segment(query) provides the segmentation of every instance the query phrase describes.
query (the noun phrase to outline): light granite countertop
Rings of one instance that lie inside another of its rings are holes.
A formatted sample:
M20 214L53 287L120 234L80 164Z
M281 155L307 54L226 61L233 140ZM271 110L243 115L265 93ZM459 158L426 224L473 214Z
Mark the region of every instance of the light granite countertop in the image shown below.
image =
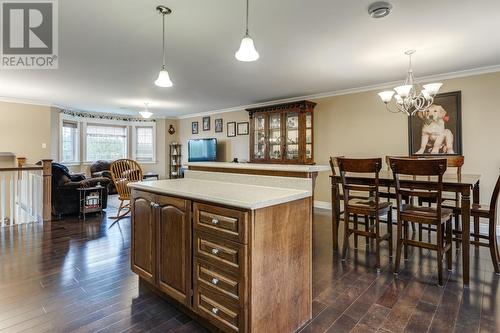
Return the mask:
M168 195L183 197L188 199L206 201L208 202L252 210L284 203L313 196L311 190L276 187L261 186L229 182L185 178L179 179L152 181L147 181L128 184L131 188Z
M262 170L286 171L297 172L316 172L329 171L330 167L327 165L306 165L284 164L272 164L250 163L243 163L221 162L189 162L185 165L190 166L208 167L221 168L247 169Z

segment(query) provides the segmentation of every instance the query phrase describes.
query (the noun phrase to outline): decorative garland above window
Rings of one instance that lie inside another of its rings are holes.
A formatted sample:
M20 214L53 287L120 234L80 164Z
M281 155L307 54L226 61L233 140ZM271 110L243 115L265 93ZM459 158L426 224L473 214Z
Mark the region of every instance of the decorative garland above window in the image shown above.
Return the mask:
M75 111L67 110L61 110L60 114L61 113L72 117L87 118L94 119L113 120L123 121L136 122L155 122L155 120L153 119L146 119L135 117L131 117L115 115L105 114L100 114L84 112Z

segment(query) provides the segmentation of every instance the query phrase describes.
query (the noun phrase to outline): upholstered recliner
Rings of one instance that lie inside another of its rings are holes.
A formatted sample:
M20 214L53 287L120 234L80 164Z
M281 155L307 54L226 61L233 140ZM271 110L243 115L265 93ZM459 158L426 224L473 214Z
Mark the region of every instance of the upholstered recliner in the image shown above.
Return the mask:
M110 194L116 194L117 192L114 182L113 183L110 168L111 162L103 160L98 160L91 165L90 170L91 176L92 178L99 177L105 177L109 179L108 192Z
M107 208L107 199L108 193L107 188L109 184L110 180L104 177L87 178L83 175L71 175L67 167L58 163L52 163L52 191L51 195L52 201L52 215L59 216L69 214L79 214L79 191L76 189L83 187L91 187L95 186L99 183L105 188L103 191L103 208Z

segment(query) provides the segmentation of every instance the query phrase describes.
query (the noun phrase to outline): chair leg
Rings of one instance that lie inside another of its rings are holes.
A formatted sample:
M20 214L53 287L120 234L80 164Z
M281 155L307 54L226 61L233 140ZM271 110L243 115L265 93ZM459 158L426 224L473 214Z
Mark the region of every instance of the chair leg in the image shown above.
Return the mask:
M354 230L358 230L358 216L357 214L353 214L354 226ZM355 232L354 237L354 249L358 249L358 236Z
M418 237L419 241L422 241L422 224L419 224L418 229Z
M460 231L461 230L459 217L461 216L455 212L454 220L455 228L456 231ZM457 252L460 248L461 244L462 243L458 240L455 241L456 248Z
M371 227L370 220L368 216L369 215L365 215L364 217L365 223L365 231L367 231L368 232ZM368 248L369 246L370 237L366 236L365 239L365 247Z
M498 250L496 238L496 227L494 219L489 218L489 228L488 243L492 260L492 263L494 267L494 270L496 274L500 274L499 268L498 255Z
M347 252L349 244L349 223L350 215L348 212L344 212L344 237L343 246L342 257L342 261L344 261L346 260Z
M415 231L416 233L416 227L414 222L411 222L411 226L413 234Z
M452 271L452 224L451 217L446 223L446 245L450 244L450 247L446 252L447 267L448 271Z
M438 282L439 286L443 286L443 241L442 224L438 224L437 227L437 256L438 276Z
M376 236L375 240L376 244L375 243L376 253L376 267L377 273L380 273L380 228L380 221L378 215L375 220L375 232Z
M398 220L400 219L398 217L397 226L397 238L396 253L396 257L394 273L397 274L399 273L399 269L401 256L403 241L402 236L403 238L402 231L402 221Z
M387 214L387 225L389 237L389 257L392 258L393 256L393 243L392 216L392 211L390 208Z
M408 226L409 222L405 221L404 222L404 229L403 227L404 234L404 238L405 240L409 239L409 230ZM406 261L408 260L409 252L409 248L406 242L404 244L404 260Z
M474 231L475 235L479 235L480 233L480 228L478 219L474 218ZM478 242L479 242L479 237L475 236L475 241ZM477 248L475 249L479 249L479 245L476 245L479 243L476 243L475 247Z

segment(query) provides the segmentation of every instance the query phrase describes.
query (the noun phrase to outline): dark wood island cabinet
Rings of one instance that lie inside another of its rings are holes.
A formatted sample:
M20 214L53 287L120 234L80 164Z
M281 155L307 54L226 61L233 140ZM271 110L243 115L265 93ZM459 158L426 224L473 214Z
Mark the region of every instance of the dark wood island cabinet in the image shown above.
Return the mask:
M256 209L246 209L162 194L157 192L133 189L132 210L132 234L131 265L133 271L156 291L174 301L182 309L209 328L225 332L294 332L310 320L312 315L312 233L310 197Z

